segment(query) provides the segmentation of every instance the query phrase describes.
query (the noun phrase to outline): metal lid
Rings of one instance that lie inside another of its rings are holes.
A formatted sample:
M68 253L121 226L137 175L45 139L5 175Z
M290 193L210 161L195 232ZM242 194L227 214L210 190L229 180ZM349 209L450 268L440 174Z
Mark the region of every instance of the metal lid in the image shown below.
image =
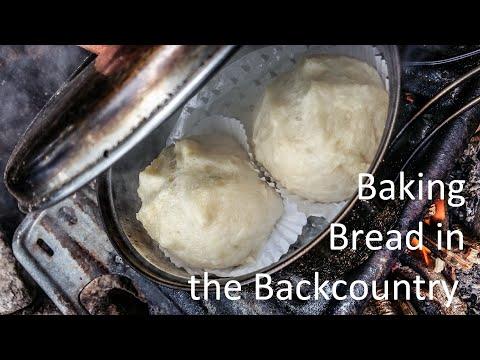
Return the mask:
M7 164L5 175L6 186L17 199L22 210L27 212L47 208L68 196L103 172L139 142L182 105L207 78L234 50L234 46L178 45L156 46L122 46L107 63L96 61L90 62L56 93L36 117L16 147Z

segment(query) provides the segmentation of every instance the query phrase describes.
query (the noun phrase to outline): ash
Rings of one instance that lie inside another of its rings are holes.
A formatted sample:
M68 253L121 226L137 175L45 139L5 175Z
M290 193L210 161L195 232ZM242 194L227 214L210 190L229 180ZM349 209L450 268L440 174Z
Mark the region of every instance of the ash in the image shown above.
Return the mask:
M457 291L457 295L467 304L467 314L472 315L480 315L480 265L474 265L471 270L459 271L457 273L457 279L459 283Z
M449 179L462 179L466 181L464 189L462 193L466 201L465 206L459 208L451 209L453 219L460 227L465 235L469 236L472 242L480 244L480 132L477 131L477 134L473 137L462 155L459 159ZM459 282L457 293L460 298L467 304L468 314L473 314L480 315L480 265L476 264L469 270L457 270L456 275Z
M460 169L468 174L465 180L467 180L465 186L463 195L466 199L465 214L465 221L474 231L479 229L475 229L475 220L479 219L480 193L480 138L477 136L472 139L459 162Z

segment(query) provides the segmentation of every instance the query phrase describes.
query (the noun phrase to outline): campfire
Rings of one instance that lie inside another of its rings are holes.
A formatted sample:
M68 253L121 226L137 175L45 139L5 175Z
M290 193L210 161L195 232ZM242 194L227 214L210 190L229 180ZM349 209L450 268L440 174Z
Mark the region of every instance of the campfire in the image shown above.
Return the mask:
M399 261L395 264L389 277L393 280L406 280L412 283L417 275L427 281L443 280L451 286L455 281L460 279L461 286L454 299L452 306L446 307L444 294L439 291L434 291L434 299L430 301L419 301L412 296L411 300L406 300L407 294L401 294L401 298L397 301L380 300L372 300L365 309L364 313L369 314L373 313L386 315L405 314L409 315L418 314L452 314L457 315L469 313L479 314L479 309L475 307L468 307L469 297L462 296L462 285L469 287L475 287L472 269L480 265L480 239L476 231L475 215L478 211L478 198L480 194L480 184L477 180L480 151L480 132L477 131L449 177L453 179L461 176L465 177L468 185L464 191L464 195L467 201L464 207L456 208L449 207L447 199L437 199L431 203L423 217L424 230L423 235L423 243L419 250L409 250L400 256ZM461 241L457 236L453 236L451 244L446 243L446 234L448 230L452 231L460 230L463 237ZM418 245L418 239L414 236L410 241L412 245ZM441 231L442 244L436 244ZM425 286L422 290L426 294L428 290Z

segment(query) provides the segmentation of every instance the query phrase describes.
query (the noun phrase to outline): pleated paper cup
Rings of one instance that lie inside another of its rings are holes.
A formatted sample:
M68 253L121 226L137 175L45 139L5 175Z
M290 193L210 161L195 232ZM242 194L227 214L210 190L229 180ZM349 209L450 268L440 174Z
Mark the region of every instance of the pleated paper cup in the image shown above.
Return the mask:
M203 269L193 268L169 252L167 249L161 248L167 257L177 266L183 268L190 274L203 274L204 271L223 277L228 277L239 276L258 271L278 261L283 255L287 253L291 245L295 243L302 232L303 228L307 222L307 218L304 213L298 210L297 204L282 197L283 207L283 214L275 225L269 237L257 254L248 263L235 267L224 269ZM214 115L198 119L184 117L179 120L167 140L167 146L174 144L176 141L192 136L216 134L229 136L235 139L245 151L248 156L252 159L247 136L243 124L239 121L235 119L223 116ZM252 161L252 168L259 175L259 179L265 180L261 171L255 167ZM271 187L281 196L280 192L274 185L265 181L266 185Z

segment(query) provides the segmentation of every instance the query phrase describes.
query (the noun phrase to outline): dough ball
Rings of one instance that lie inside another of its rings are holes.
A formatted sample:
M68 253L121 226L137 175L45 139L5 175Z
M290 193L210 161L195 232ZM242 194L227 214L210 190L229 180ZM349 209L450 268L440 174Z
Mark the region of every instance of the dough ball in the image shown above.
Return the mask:
M278 182L291 192L308 199L323 202L333 202L345 200L354 194L357 187L358 173L367 171L376 153L386 122L388 107L388 95L376 70L365 63L348 57L323 55L305 59L296 65L292 71L281 75L272 82L267 88L254 120L253 133L254 152L256 157Z
M229 137L220 135L205 135L184 139L165 149L161 153L139 176L139 186L138 193L143 205L136 216L151 237L171 253L192 267L207 269L222 269L239 265L252 261L271 233L275 224L282 214L283 206L281 198L275 191L260 180L250 163L247 154L235 140Z

